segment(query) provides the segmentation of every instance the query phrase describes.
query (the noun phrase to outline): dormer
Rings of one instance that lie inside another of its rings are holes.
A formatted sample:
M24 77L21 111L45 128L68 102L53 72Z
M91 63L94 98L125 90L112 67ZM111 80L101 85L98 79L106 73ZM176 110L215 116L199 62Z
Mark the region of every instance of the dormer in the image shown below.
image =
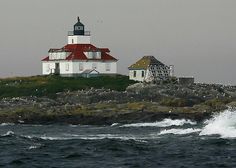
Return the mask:
M66 57L70 55L71 52L68 52L62 49L51 49L48 51L49 59L50 60L62 60L66 59Z
M85 52L84 53L88 59L101 59L101 51L99 50L89 50Z

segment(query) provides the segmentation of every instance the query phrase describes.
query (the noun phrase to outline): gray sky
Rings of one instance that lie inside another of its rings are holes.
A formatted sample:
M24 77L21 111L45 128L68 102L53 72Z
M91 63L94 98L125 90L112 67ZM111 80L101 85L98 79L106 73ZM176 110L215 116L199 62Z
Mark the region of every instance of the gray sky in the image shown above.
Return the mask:
M41 64L40 60L47 55L48 48L58 48L63 47L67 41L67 31L72 30L72 26L76 21L77 16L80 16L81 20L92 34L92 43L99 47L107 47L111 50L111 54L119 59L118 69L119 73L127 74L127 67L138 59L144 55L153 55L162 62L175 65L175 73L179 76L194 76L198 82L218 83L229 84L236 84L236 65L236 0L118 0L29 0L0 0L0 22L1 26L0 31L0 77L13 76L23 76L41 74Z

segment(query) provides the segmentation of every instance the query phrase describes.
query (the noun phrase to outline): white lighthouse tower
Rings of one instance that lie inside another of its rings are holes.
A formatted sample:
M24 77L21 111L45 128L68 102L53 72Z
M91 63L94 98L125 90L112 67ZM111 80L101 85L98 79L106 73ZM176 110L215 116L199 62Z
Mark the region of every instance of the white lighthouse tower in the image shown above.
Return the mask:
M85 26L80 22L80 18L78 16L78 22L74 25L74 29L73 31L69 31L68 34L68 44L91 44L90 39L91 35L90 37L90 33L89 31L85 31Z

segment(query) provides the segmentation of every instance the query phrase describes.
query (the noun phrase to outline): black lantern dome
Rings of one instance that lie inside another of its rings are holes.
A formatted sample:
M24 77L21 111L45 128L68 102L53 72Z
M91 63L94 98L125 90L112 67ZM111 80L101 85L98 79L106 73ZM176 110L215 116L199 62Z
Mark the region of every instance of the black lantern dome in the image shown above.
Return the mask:
M80 22L80 18L78 16L78 21L74 26L74 32L73 30L74 34L75 35L84 35L84 25Z

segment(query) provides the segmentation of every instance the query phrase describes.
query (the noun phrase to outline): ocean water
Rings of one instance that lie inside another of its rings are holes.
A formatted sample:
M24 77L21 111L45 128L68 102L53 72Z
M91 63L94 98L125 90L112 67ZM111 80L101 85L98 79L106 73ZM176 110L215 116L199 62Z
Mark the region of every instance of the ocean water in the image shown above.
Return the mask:
M139 167L141 168L150 167L157 168L161 167L166 168L190 168L199 167L203 168L220 167L236 167L236 112L227 110L211 118L211 119L201 123L184 119L177 120L166 119L160 122L146 123L123 124L115 123L110 126L60 125L16 125L9 123L4 123L0 125L0 167L20 167L24 168L31 167L52 167L57 168L64 167L68 168L73 167L90 168L133 168Z

